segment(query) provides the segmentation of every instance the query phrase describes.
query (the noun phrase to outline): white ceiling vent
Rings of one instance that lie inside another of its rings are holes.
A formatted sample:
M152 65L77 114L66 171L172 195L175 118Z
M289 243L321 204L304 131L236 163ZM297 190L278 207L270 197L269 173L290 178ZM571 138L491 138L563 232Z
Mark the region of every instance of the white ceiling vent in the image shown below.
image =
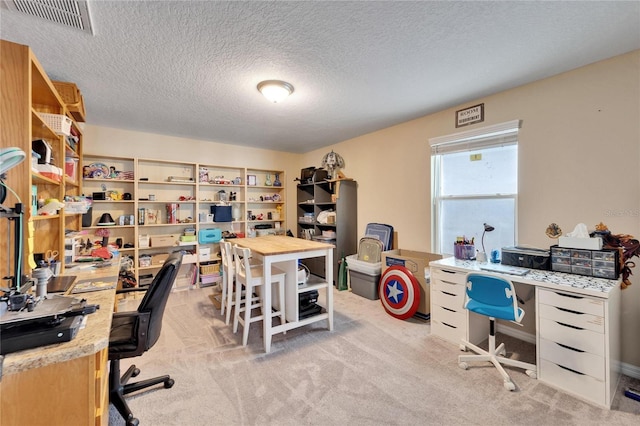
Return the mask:
M93 35L93 29L91 23L88 2L87 0L3 0L9 10L13 10L19 12L44 19L62 25L83 31Z

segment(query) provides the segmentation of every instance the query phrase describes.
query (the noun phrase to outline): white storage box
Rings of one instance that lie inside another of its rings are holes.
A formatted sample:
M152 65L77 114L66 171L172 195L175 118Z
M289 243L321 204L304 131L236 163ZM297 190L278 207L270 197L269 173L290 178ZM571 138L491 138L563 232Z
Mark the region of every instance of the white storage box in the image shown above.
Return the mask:
M211 249L207 247L202 247L200 248L199 249L199 260L200 262L204 261L208 261L211 260Z
M64 115L44 113L39 113L45 123L57 134L68 136L72 135L70 134L72 120Z
M369 275L376 275L380 276L381 272L382 262L377 262L369 263L371 262L362 261L357 259L358 255L356 254L345 257L349 270L360 272Z

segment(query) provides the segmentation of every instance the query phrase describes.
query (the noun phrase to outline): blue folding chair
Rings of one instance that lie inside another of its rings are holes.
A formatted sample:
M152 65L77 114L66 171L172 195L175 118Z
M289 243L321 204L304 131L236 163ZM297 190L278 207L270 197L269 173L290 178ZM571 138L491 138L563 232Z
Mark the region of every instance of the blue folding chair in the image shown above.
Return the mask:
M463 346L472 350L478 354L458 356L459 366L464 369L468 369L468 362L475 361L490 361L500 373L504 380L504 387L511 391L515 390L515 385L501 364L512 366L525 369L526 374L532 378L537 378L537 370L536 365L505 357L506 350L503 342L496 349L495 342L495 320L500 319L512 321L519 324L526 313L518 306L516 294L513 284L510 280L498 276L480 273L468 273L466 277L466 288L464 304L464 308L477 314L490 317L489 351L486 351L463 339Z

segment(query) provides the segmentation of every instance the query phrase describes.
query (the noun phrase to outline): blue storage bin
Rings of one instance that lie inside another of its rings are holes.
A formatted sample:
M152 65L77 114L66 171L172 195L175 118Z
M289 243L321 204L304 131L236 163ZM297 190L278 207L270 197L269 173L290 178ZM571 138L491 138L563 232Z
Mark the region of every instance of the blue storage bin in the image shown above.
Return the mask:
M214 216L214 222L232 222L232 206L216 205L211 205L211 212Z
M202 244L218 243L221 239L221 230L217 228L213 228L211 229L204 229L199 231L198 236L198 243Z

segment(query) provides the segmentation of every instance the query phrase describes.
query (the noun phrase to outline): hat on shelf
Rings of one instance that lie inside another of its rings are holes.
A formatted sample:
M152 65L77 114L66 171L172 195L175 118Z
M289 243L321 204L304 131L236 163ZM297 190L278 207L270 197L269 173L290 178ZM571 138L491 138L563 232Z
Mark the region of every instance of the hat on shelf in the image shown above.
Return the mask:
M115 225L115 222L112 217L109 213L103 213L97 224L99 226L104 226Z

